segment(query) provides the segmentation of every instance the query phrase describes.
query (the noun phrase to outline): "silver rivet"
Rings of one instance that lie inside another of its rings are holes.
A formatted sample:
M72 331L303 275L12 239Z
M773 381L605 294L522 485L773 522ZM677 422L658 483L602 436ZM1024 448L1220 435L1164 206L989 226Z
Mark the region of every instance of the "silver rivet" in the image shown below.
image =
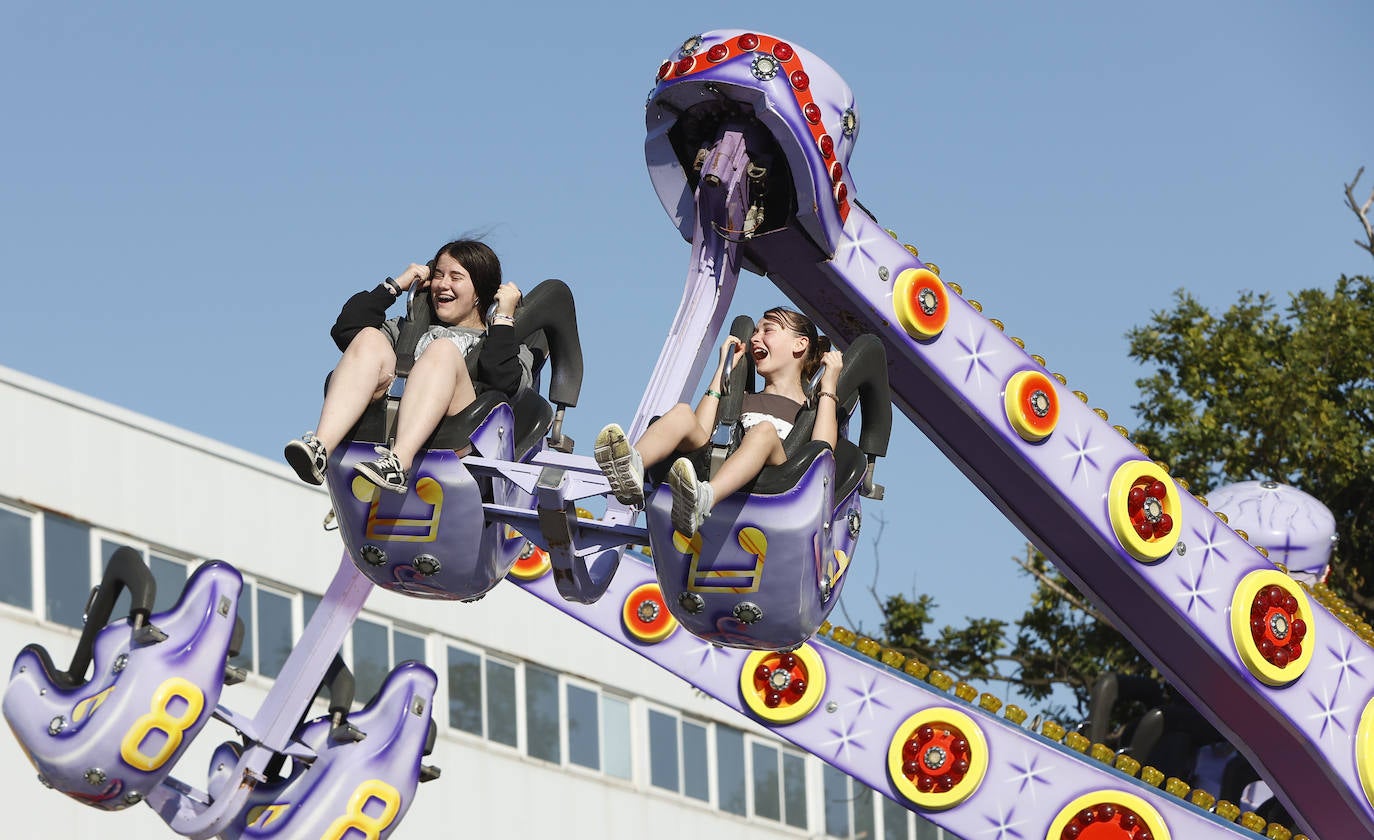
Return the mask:
M135 805L142 801L143 795L138 792L128 792L123 798L124 802L129 805Z
M222 617L226 617L229 615L232 605L230 599L222 594L218 600L217 609L218 614Z
M65 729L66 725L66 721L64 717L60 715L55 717L51 720L48 729L49 736L55 736Z
M93 786L99 786L104 784L107 779L105 772L99 768L93 768L86 769L83 777L87 783Z
M890 277L890 272L887 266L880 266L878 270L878 276L881 282L888 282Z
M825 712L833 714L838 710L839 706L837 702L832 700L828 702L825 707Z
M1177 546L1175 550L1178 555L1181 556L1185 555L1187 550L1185 544L1180 541Z
M411 562L412 567L421 575L426 576L430 576L438 573L441 569L441 563L438 558L433 555L421 553L415 556Z
M379 547L371 544L368 544L363 546L360 552L364 561L369 564L375 566L387 565L387 556L385 551Z
M127 667L128 659L128 655L121 653L112 664L112 673L120 673Z

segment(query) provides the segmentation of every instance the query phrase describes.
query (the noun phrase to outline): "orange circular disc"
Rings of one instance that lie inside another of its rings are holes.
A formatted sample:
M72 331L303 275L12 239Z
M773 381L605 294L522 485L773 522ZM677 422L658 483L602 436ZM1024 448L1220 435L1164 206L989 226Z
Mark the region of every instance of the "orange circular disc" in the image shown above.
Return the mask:
M953 708L935 707L911 715L899 726L891 739L888 754L888 771L897 791L920 808L935 810L950 808L964 801L978 789L988 769L989 753L985 735L970 716Z
M511 567L509 574L521 580L530 581L540 578L551 570L551 563L547 552L527 540L524 547L515 563Z
M1158 561L1169 555L1178 543L1181 529L1181 502L1177 487L1166 471L1152 461L1130 460L1123 464L1114 475L1108 491L1108 514L1114 532L1123 547L1136 560L1146 563Z
M1035 370L1026 370L1013 375L1008 382L1004 394L1004 407L1009 421L1020 437L1030 442L1038 442L1048 437L1054 430L1060 415L1060 402L1052 379L1042 372Z
M949 317L948 293L945 286L936 274L924 268L908 268L900 273L894 286L893 301L896 316L903 329L915 339L928 340L937 337L944 329Z
M668 609L660 589L657 583L645 583L630 592L622 606L622 621L628 633L641 642L652 644L663 641L677 628L678 622Z
M785 653L773 651L755 651L747 657L740 674L741 695L750 711L768 723L789 724L803 718L815 708L824 692L826 682L824 664L817 652L807 643L793 651Z
M1156 809L1142 798L1122 791L1102 790L1078 797L1065 806L1051 823L1045 840L1073 840L1085 838L1092 840L1139 840L1148 836L1154 840L1170 840L1171 836L1167 826Z
M1305 594L1293 579L1275 569L1260 569L1242 578L1233 597L1230 620L1233 642L1242 661L1256 678L1268 685L1278 687L1292 683L1304 673L1313 656L1316 641L1310 636L1312 609Z

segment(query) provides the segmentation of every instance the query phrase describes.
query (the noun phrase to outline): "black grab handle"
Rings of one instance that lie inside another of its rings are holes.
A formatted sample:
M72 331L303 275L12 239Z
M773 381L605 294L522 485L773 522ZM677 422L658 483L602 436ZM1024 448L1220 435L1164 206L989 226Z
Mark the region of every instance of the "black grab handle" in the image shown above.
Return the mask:
M552 368L549 389L549 400L559 407L575 407L579 398L583 375L583 357L577 322L575 303L571 290L565 282L557 279L549 279L540 283L524 295L515 324L517 342L529 345L536 333L542 333L551 358Z
M892 425L892 406L886 354L882 341L872 334L863 334L856 337L844 353L844 362L836 388L840 403L848 408L856 393L862 416L862 427L858 442L859 449L869 456L886 456Z
M128 618L136 633L145 627L152 612L156 594L156 582L139 551L123 545L115 550L107 563L100 584L93 589L85 611L85 623L70 665L64 676L68 685L79 685L85 683L85 674L92 660L95 637L110 621L116 603L122 591L129 591L131 602Z

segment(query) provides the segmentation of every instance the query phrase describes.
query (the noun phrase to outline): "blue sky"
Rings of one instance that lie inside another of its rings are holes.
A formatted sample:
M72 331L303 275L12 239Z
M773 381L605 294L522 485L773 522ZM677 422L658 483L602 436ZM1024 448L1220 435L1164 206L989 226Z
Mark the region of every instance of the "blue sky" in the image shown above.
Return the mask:
M802 44L839 70L856 93L861 126L851 165L859 200L1038 353L1120 423L1133 428L1140 368L1127 359L1124 335L1186 287L1215 309L1247 289L1285 294L1371 269L1340 191L1360 165L1374 165L1368 46L1374 9L1367 1L1179 3L641 4L592 13L579 4L89 4L84 6L11 0L0 14L0 81L6 118L0 141L6 325L0 332L0 363L270 458L317 418L322 378L338 356L327 334L341 301L464 232L485 230L511 279L525 286L555 275L575 288L587 362L586 387L568 423L584 454L602 423L630 420L679 299L689 252L655 199L643 163L643 104L659 63L687 37L714 28L748 27ZM875 628L878 615L868 591L934 594L945 624L970 615L1018 616L1031 587L1009 560L1024 540L912 425L902 418L880 474L888 499L874 506L845 600L851 619ZM782 300L767 280L746 274L734 309L755 314ZM885 516L877 578L871 538Z

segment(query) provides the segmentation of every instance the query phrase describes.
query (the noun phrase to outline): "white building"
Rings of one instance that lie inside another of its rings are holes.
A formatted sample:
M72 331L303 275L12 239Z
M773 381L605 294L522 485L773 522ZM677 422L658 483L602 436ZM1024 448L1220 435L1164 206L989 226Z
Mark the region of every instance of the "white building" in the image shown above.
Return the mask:
M358 677L358 702L365 702L392 664L421 658L441 676L435 706L440 735L430 762L442 768L442 778L424 785L395 836L662 838L735 837L847 837L937 840L943 833L648 662L506 583L476 604L413 600L378 589L355 624L344 653ZM247 584L239 611L250 629L239 663L251 672L245 683L227 688L220 703L252 716L331 578L342 554L339 537L321 527L330 502L323 489L303 485L288 467L0 366L0 659L6 672L21 646L38 641L64 666L76 644L86 598L114 547L127 544L141 550L158 580L158 610L173 603L189 570L205 559L223 559L243 571ZM79 837L167 838L176 836L144 805L114 815L86 807L42 786L9 730L0 730L0 806L8 838L37 838L54 832ZM172 775L203 788L209 751L234 733L212 721Z

